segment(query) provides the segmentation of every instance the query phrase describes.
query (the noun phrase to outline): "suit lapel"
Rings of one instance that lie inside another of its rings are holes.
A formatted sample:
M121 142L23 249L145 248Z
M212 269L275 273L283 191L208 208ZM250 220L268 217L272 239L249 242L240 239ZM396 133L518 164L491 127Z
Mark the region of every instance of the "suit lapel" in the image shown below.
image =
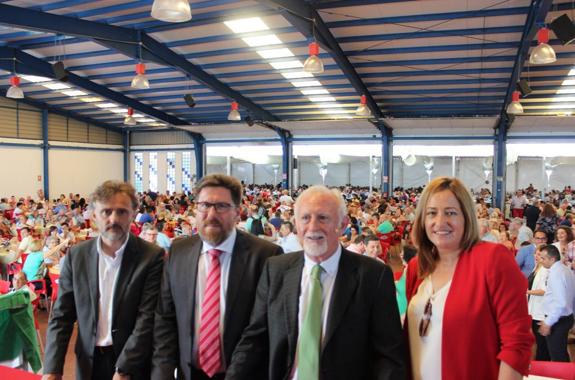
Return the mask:
M245 244L245 240L242 232L237 231L237 233L231 258L230 267L228 277L228 282L226 298L226 306L225 325L229 327L233 317L233 311L235 303L237 300L242 281L244 274L248 269L246 266L248 257L251 253L248 246ZM226 329L227 332L230 329Z
M89 253L88 261L89 263L87 276L88 278L89 291L92 308L95 321L95 325L97 325L99 313L99 255L97 249L97 239L94 239Z
M284 283L284 302L286 323L287 325L289 349L290 355L295 354L296 350L298 334L298 316L300 289L302 275L304 263L303 251L286 271L285 270L283 285ZM289 365L291 366L294 358L290 356L290 361Z
M353 254L343 249L338 267L338 271L334 286L327 324L326 330L323 341L322 350L326 347L330 339L341 321L355 291L358 283L356 263L348 256Z
M198 237L190 247L190 254L183 257L187 258L183 260L182 268L174 268L174 273L178 273L185 274L186 277L182 283L187 285L189 276L190 276L194 279L189 286L183 286L183 289L190 292L186 294L183 294L185 302L188 302L187 309L189 312L191 317L188 326L193 326L195 322L195 306L196 300L197 278L198 268L202 247L202 240ZM189 272L186 270L183 268L189 268ZM181 264L176 262L179 266Z
M135 236L130 234L128 242L124 251L120 268L114 290L112 316L112 324L114 327L118 312L118 308L128 285L130 283L133 272L138 262L137 258L138 252L138 243Z

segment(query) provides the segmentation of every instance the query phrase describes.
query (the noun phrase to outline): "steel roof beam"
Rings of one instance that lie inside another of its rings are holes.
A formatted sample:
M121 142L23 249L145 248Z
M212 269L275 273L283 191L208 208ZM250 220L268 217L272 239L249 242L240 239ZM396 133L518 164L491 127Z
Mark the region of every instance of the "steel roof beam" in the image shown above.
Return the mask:
M184 74L189 75L221 95L236 101L257 117L266 120L278 120L276 117L236 91L190 62L184 57L176 53L151 37L147 33L127 28L110 25L46 13L0 4L0 23L20 27L48 32L64 34L92 39L105 46L115 49L132 58L139 58L141 49L142 59L152 59L165 65L176 67L181 70Z
M351 63L331 32L315 9L307 3L301 0L297 1L281 0L259 0L264 3L280 11L284 17L304 35L308 38L315 38L320 45L331 54L333 58L359 95L365 95L367 100L367 104L371 111L373 116L377 118L383 118L382 112L370 93L367 87Z
M189 123L165 113L122 94L109 89L105 86L100 85L75 74L68 72L68 79L69 83L109 99L133 108L133 109L141 112L173 125L184 125ZM24 52L10 48L0 47L0 66L3 70L10 71L15 67L16 73L42 76L55 79L52 69L52 65L42 60Z

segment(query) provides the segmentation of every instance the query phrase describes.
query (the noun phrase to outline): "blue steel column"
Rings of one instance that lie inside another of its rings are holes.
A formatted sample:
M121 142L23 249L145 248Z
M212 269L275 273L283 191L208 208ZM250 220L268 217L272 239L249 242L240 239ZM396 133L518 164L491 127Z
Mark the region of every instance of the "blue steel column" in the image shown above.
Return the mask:
M195 134L190 134L191 138L193 139L194 149L196 164L196 181L199 181L204 175L204 171L205 165L204 167L205 157L205 139Z
M392 137L391 128L384 127L380 130L382 131L381 138L382 147L381 170L381 189L382 193L387 193L389 197L391 192L392 180Z
M43 108L41 115L42 133L43 145L42 143L43 157L43 183L44 199L50 199L49 192L49 156L48 152L49 148L48 131L48 110Z
M129 166L130 160L130 132L126 130L126 131L123 132L123 150L124 148L123 157L124 177L124 181L127 182L130 180L130 171L129 173L130 164Z
M290 138L290 136L286 133L277 132L280 136L281 141L282 145L282 189L291 189L291 179L292 175L290 170L292 158L292 144Z
M509 121L507 117L503 117L500 122L498 127L496 130L497 135L494 144L495 168L493 198L494 196L494 207L497 207L501 210L505 210L505 191L506 169L506 150L507 132Z

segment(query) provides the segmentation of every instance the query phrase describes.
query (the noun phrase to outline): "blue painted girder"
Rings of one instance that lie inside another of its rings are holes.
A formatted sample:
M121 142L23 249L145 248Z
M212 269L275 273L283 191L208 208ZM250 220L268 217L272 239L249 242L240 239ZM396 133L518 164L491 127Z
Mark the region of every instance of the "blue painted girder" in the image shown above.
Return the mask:
M128 56L135 58L142 54L143 59L154 57L154 61L163 63L168 66L176 67L223 96L236 101L262 120L278 120L273 115L214 77L208 74L200 68L154 39L144 32L126 28L83 20L0 4L0 23L31 29L82 37L92 39L105 46L113 48Z

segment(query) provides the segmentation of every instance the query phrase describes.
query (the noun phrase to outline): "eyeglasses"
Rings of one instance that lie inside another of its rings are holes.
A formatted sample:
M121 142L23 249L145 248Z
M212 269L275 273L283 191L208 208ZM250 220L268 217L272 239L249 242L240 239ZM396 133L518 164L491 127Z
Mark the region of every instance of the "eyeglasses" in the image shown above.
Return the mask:
M534 240L540 241L547 240L547 237L534 237Z
M428 335L427 334L432 314L432 310L431 297L430 297L427 302L424 309L424 313L421 320L419 324L419 333L420 337L424 337Z
M197 206L198 211L204 213L208 212L210 208L214 207L214 208L217 213L223 213L229 210L234 206L230 204L223 202L212 203L208 202L199 202L198 201Z

